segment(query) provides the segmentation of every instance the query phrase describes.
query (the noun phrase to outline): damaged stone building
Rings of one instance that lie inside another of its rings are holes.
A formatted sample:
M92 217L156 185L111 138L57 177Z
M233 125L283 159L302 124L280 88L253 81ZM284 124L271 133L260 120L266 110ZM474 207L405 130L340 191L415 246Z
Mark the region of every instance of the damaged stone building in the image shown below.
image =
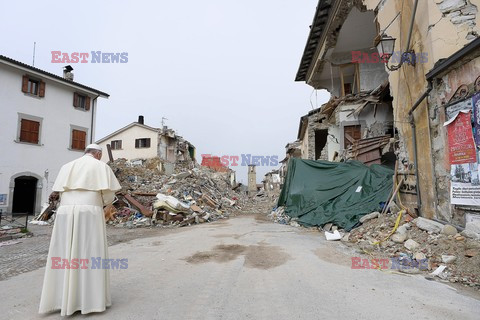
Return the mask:
M279 170L273 170L269 172L268 172L264 175L264 179L262 180L263 186L264 191L266 192L268 196L273 196L279 194L281 189L281 185L280 174Z
M337 161L344 159L354 158L366 163L380 163L392 165L390 149L384 150L394 135L393 113L387 73L380 63L359 63L352 58L352 52L364 52L370 55L374 53L371 43L377 32L374 20L374 13L355 6L338 12L333 26L327 29L325 26L329 19L331 6L329 1L320 1L311 29L295 81L304 81L315 89L326 89L331 95L329 102L301 117L297 138L301 143L301 157L305 159Z
M474 123L479 79L478 11L480 0L319 0L296 79L304 82L316 89L326 89L332 96L328 103L301 118L298 138L302 145L302 158L336 160L353 158L368 163L397 164L397 171L404 182L400 188L402 202L413 212L425 217L462 225L469 219L476 219L480 210L480 189L475 189L478 178L479 143ZM472 122L470 133L465 133L463 138L473 135L475 139L469 160L455 156L452 143L459 134L456 117L463 119L462 113L470 112Z

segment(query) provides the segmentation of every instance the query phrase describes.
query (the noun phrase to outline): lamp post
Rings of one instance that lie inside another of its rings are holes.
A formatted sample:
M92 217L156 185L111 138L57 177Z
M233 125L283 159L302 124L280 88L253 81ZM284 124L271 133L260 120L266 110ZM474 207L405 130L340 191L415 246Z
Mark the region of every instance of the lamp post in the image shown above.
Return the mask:
M394 52L395 44L396 39L390 36L381 35L375 40L376 44L375 45L382 61L384 61L386 66L388 70L393 71L400 69L404 62L406 62L414 66L415 64L414 52L411 50L407 52L402 53L401 60L399 64L393 66L389 66L388 63L390 59Z

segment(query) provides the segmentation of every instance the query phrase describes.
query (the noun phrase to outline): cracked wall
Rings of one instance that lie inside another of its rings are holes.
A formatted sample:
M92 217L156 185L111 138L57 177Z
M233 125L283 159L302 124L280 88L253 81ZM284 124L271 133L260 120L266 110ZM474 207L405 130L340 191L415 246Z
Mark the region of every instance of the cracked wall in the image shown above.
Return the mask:
M467 31L466 38L468 40L472 40L479 36L476 29L476 21L478 10L477 6L473 4L471 0L434 0L438 8L442 14L442 18L447 17L451 23L457 27L457 29Z
M432 141L432 150L435 178L435 189L437 196L437 214L440 219L448 221L453 221L461 226L464 222L464 215L469 210L461 209L466 207L450 205L450 168L448 156L448 137L446 127L442 126L446 120L444 105L450 100L458 88L462 85L472 85L480 74L480 58L468 61L460 61L454 69L449 72L440 79L434 82L434 86L429 98L430 106L429 105L430 126Z
M409 122L408 112L414 104L427 88L427 82L425 76L440 59L446 59L472 40L472 35L478 34L479 15L475 13L475 20L471 16L474 8L469 5L479 8L480 0L456 0L419 0L412 36L412 47L416 54L423 53L427 55L427 60L414 66L405 64L397 71L389 72L390 91L393 98L394 119L400 141L406 151L398 152L401 167L412 182L411 174L414 170L412 132ZM428 115L428 106L427 101L423 101L414 113L419 154L418 158L419 184L422 201L421 215L430 218L436 216L437 197L434 189L434 169L432 143ZM385 34L396 38L395 51L405 51L407 36L409 32L414 0L362 0L368 10L376 10L380 30L385 30ZM414 212L417 206L409 195L408 208ZM461 11L458 15L464 17L452 20L456 15L455 11ZM402 13L395 19L398 12Z

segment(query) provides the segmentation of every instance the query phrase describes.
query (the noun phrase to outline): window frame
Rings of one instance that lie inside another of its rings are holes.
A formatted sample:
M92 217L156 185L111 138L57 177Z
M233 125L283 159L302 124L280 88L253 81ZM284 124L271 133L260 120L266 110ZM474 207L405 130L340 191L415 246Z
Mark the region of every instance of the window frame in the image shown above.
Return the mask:
M27 96L39 98L44 98L45 96L46 87L46 83L40 78L26 74L22 76L22 84L21 91ZM32 93L32 89L34 86L31 84L35 84L35 88L36 90Z
M74 92L73 95L73 107L77 110L87 112L90 110L91 106L91 99L89 95L81 92Z
M151 147L151 138L137 138L139 139L135 139L135 148L138 149L146 149ZM146 144L146 146L141 146L142 139L143 140L145 140Z
M111 150L122 150L122 140L113 140L110 142ZM117 144L119 144L119 147L117 147Z
M17 143L26 144L36 146L43 146L42 141L42 140L43 118L36 116L22 113L18 113L17 127L17 131L15 140L13 140ZM38 142L36 143L24 141L20 141L22 129L22 120L34 121L39 123L38 136Z
M28 78L28 80L27 93L36 96L38 96L39 93L40 81L36 80L32 78ZM32 92L33 86L34 88L34 92ZM35 86L32 85L34 84Z
M74 125L70 125L70 133L68 149L72 151L80 152L84 152L86 145L87 147L89 136L89 129L84 127ZM83 149L79 149L75 148L74 149L73 142L74 131L80 131L85 132L85 139L84 143L85 145Z

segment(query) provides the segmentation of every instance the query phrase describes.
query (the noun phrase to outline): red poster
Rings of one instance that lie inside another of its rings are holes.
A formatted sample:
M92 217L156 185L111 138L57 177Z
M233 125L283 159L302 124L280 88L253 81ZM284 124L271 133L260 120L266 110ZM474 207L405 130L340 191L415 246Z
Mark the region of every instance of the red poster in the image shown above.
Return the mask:
M472 132L471 117L471 112L469 111L468 113L460 112L457 117L453 121L449 123L447 128L448 132L449 154L450 164L457 164L476 163L476 149Z

